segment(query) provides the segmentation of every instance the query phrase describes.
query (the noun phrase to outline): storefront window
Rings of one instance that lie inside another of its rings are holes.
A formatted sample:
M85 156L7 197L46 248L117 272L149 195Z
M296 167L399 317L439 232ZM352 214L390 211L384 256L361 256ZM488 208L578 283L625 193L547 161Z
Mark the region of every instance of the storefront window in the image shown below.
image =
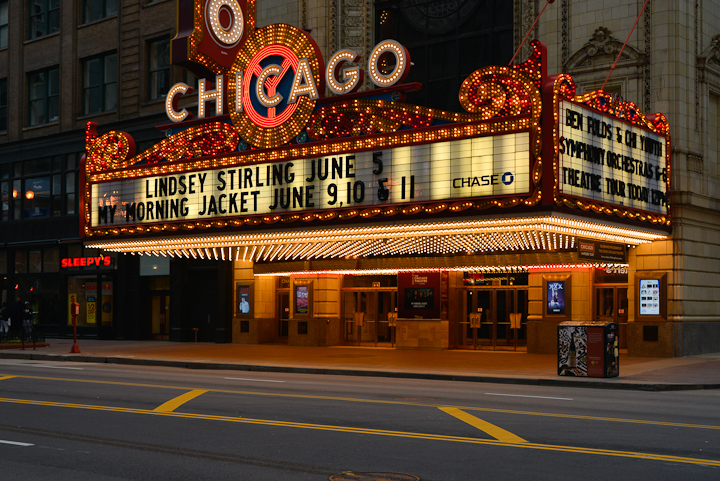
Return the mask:
M27 261L26 252L19 250L15 252L15 274L22 274L27 272Z
M44 250L44 259L43 272L59 272L59 250L56 248L52 248Z
M0 251L0 274L7 274L7 251Z
M28 260L29 273L42 273L42 251L35 250L33 251L29 251Z
M72 325L72 318L70 314L70 307L73 302L77 302L80 304L79 313L77 317L77 326L93 326L97 324L97 319L98 315L97 310L97 286L97 276L72 276L68 277L68 324Z
M102 276L101 306L101 322L103 326L107 326L112 325L114 304L113 295L113 283L110 277L106 276Z

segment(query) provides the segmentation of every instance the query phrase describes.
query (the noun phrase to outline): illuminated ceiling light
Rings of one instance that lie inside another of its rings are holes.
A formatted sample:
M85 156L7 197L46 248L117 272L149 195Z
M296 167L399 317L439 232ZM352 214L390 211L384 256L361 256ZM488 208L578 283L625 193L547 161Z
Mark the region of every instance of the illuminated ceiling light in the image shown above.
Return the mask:
M203 249L232 246L248 248L261 242L267 245L288 244L289 248L282 254L283 258L298 257L298 251L314 244L332 244L327 248L313 254L330 256L393 254L405 252L460 252L472 245L474 249L482 251L524 249L540 250L542 246L559 248L563 244L573 250L577 236L590 239L634 245L651 242L668 236L652 231L569 219L552 216L433 223L425 224L403 224L355 228L343 228L302 231L288 231L260 234L187 237L180 240L185 248ZM178 239L162 238L153 240L109 242L105 241L91 242L87 246L120 252L171 250L176 247ZM359 242L365 239L374 241L358 249Z

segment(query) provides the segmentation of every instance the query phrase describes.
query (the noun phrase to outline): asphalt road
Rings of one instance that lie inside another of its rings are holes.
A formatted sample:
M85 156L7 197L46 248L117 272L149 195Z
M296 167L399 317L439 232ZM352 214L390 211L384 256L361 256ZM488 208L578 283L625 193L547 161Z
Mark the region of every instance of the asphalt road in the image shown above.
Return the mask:
M0 480L259 480L390 479L394 481L414 478L372 476L364 473L406 473L423 480L533 480L574 478L584 480L689 480L720 479L720 391L653 392L525 386L423 380L222 371L197 371L167 368L12 360L0 360Z

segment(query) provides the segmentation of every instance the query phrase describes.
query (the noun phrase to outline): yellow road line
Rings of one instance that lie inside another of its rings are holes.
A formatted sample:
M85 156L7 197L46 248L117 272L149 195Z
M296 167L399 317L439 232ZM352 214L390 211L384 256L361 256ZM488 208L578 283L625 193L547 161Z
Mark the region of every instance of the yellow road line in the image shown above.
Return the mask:
M207 390L192 390L173 399L169 401L154 409L154 412L171 412L173 411L185 403L207 392Z
M444 412L451 415L460 420L486 433L500 441L508 443L527 443L527 441L514 434L499 427L469 414L461 410L454 407L440 407L439 409Z
M0 377L0 380L4 380L11 379L16 377L18 376L8 375L6 376L4 376Z
M306 429L357 434L364 434L426 440L529 449L582 454L589 454L688 464L720 467L720 460L693 458L647 453L602 449L530 443L514 443L492 440L454 436L348 427L243 418L224 416L170 412L161 412L139 409L40 401L4 398L0 398L0 403L7 403L92 410L98 411L165 416L180 418L229 422L270 426Z
M700 429L720 430L720 425L708 425L632 419L553 413L549 413L466 406L454 406L461 410L546 417L637 424ZM350 402L395 405L408 405L438 408L448 406L443 404L411 402L403 401L376 400L346 397L273 393L252 391L232 390L208 389L208 392L287 398L324 400ZM79 379L35 376L14 376L20 378L98 384L164 389L187 390L193 388L185 386L159 385L151 384Z

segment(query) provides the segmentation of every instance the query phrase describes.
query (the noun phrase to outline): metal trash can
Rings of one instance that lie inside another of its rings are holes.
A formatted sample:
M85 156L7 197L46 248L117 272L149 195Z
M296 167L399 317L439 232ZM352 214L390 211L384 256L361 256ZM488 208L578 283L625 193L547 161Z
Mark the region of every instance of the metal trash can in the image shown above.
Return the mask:
M619 336L617 324L600 321L584 322L567 321L558 325L558 375L563 376L594 377L615 377L619 375Z

